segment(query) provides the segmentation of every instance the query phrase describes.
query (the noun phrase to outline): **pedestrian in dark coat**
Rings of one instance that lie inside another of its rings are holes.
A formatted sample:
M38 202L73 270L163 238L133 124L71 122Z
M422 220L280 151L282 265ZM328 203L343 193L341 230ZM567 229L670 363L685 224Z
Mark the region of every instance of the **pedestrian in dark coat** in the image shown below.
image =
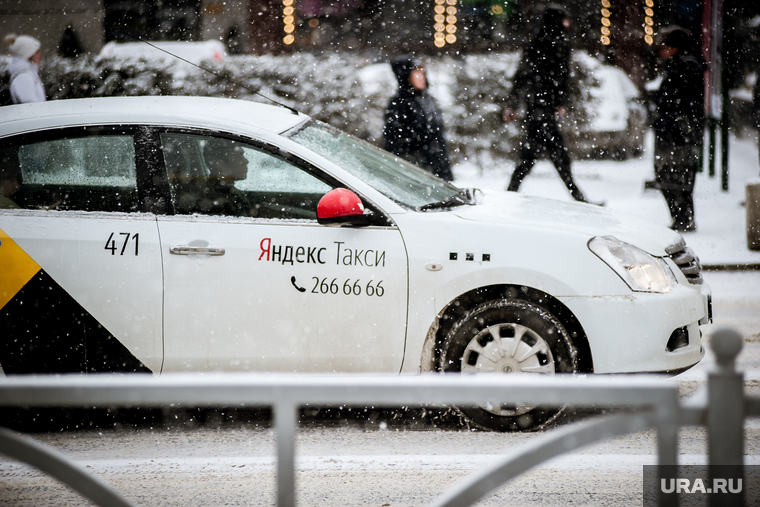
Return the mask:
M760 72L758 72L754 88L753 95L753 122L756 129L760 132ZM760 136L758 136L758 154L760 157Z
M673 221L670 227L675 230L685 232L696 230L694 211L693 192L704 133L704 76L705 64L690 33L681 27L674 26L662 30L658 36L661 41L659 55L665 62L661 84L654 96L655 108L654 122L655 142L655 180L667 203Z
M507 191L518 191L522 181L530 172L542 150L546 150L561 178L576 201L588 202L575 183L571 171L571 161L559 128L558 118L566 112L569 101L570 77L570 48L565 35L571 24L569 13L560 6L550 5L545 8L540 28L537 34L524 49L522 59L513 81L512 98L503 114L504 121L511 122L517 118L517 106L521 101L525 106L524 137L521 143L519 162L512 176Z
M403 57L390 62L399 84L398 92L390 100L385 115L385 123L383 133L386 150L426 170L447 181L453 180L447 149L441 112L435 100L427 91L427 80L424 68L415 57Z
M756 76L756 80L753 93L753 122L756 129L760 132L760 69L757 69ZM758 42L760 42L760 26L754 28L753 33ZM760 136L758 136L758 153L760 156Z

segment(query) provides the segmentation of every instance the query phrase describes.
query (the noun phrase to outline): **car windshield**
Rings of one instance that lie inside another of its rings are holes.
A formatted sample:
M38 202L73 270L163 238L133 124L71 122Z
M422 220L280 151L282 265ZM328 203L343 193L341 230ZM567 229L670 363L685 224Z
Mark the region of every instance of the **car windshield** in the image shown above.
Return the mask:
M310 122L306 127L300 130L290 138L333 162L396 202L420 210L449 207L469 203L468 197L459 189L406 162L391 154L360 140L342 133L335 129L316 122Z

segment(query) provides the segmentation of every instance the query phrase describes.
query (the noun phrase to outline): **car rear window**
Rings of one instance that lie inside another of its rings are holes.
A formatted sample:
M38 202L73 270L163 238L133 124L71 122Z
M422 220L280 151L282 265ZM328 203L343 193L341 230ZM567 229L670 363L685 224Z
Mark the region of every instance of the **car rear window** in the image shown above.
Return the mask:
M29 143L3 149L3 157L13 161L20 168L21 186L15 198L21 208L118 212L138 212L138 199L134 141L132 135L119 135L113 134L63 138Z

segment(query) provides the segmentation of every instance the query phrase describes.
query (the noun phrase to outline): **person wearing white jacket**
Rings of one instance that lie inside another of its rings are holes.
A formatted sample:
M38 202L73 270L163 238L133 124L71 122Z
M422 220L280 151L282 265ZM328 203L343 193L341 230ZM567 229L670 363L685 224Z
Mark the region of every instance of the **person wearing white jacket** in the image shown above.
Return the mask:
M44 88L39 76L39 65L42 59L41 43L34 37L24 35L8 34L4 40L13 58L9 66L9 71L11 75L10 90L13 103L17 104L31 102L41 102L46 100Z

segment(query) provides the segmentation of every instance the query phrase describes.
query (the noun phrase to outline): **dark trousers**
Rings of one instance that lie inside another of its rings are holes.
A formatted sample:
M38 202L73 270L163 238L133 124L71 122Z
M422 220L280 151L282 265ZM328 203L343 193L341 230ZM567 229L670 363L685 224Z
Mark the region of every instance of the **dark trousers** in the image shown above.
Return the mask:
M694 230L695 224L693 193L698 165L699 145L676 145L661 143L655 143L655 178L658 186L661 190L668 206L673 222L671 227L679 231Z
M518 191L522 181L529 173L533 167L539 154L545 149L557 172L575 200L586 202L586 198L574 182L571 170L571 161L558 125L553 113L548 112L530 115L526 127L526 136L522 143L520 153L520 160L512 175L507 191Z

